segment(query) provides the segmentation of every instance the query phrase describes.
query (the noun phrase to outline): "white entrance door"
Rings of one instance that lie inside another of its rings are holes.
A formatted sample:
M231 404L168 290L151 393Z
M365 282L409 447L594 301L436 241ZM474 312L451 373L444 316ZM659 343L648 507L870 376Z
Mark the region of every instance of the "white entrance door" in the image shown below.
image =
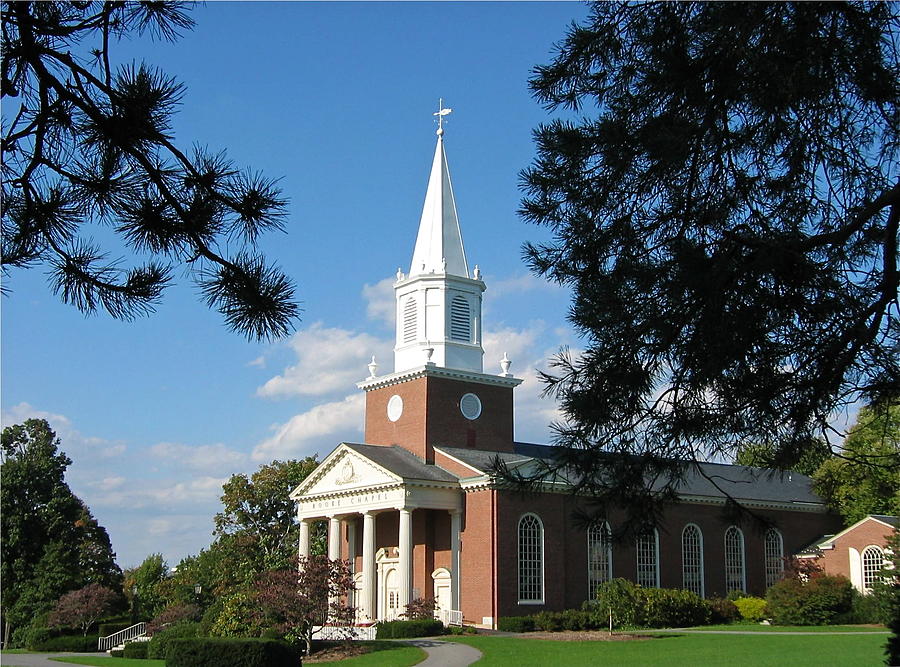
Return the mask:
M436 611L441 610L448 613L452 608L452 593L450 572L445 568L439 568L432 573L432 577L434 582L434 596Z

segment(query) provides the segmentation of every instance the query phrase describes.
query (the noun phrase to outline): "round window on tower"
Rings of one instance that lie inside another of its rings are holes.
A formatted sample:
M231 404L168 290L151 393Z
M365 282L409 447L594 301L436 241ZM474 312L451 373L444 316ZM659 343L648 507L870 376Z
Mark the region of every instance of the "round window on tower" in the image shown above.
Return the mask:
M389 400L387 406L387 415L390 421L394 422L398 421L402 414L403 408L403 399L398 395L393 395Z
M478 396L472 393L466 393L460 400L460 410L464 417L469 420L475 420L481 415L482 409L482 404Z

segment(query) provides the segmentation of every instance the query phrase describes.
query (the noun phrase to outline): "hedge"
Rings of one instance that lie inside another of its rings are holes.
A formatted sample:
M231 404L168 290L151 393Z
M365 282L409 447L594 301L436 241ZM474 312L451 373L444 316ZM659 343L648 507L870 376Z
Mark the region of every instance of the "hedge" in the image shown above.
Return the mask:
M134 659L146 659L148 656L148 646L149 642L143 641L137 642L129 642L125 644L123 651L122 657Z
M134 625L134 623L127 621L122 621L118 622L104 622L99 624L98 629L98 633L100 637L107 637Z
M733 602L744 620L752 622L759 622L765 618L767 613L766 600L761 598L748 596L739 598Z
M410 620L400 620L381 622L377 624L376 639L392 639L433 636L443 634L444 630L443 625L440 621L433 619L414 619Z
M64 635L53 637L48 637L40 641L36 641L27 645L26 648L32 651L51 652L97 652L99 635L89 635L85 636L78 634L76 635ZM33 631L32 636L38 635L37 631Z
M201 623L186 621L175 623L162 630L157 631L152 637L148 643L147 658L152 659L166 659L167 655L167 649L171 641L175 639L192 638L198 637Z
M180 638L169 641L166 659L166 667L220 667L225 664L231 667L296 667L302 664L299 651L285 642L266 639L232 638Z
M521 633L527 632L531 632L535 630L535 623L534 618L527 616L512 616L508 617L499 617L498 622L498 629L501 631Z
M850 611L852 606L852 585L848 579L842 576L817 575L804 582L794 579L785 579L777 582L768 589L767 596L768 610L774 623L780 625L824 625L834 622L840 615Z

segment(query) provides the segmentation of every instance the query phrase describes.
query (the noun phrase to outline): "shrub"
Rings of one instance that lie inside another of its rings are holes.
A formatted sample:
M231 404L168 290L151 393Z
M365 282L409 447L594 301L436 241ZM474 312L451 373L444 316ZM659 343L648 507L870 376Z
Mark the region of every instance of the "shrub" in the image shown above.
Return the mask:
M90 635L86 636L79 634L73 635L62 635L48 638L46 640L27 647L29 650L46 652L50 651L57 652L94 652L98 651L98 642L99 636Z
M200 621L202 614L200 607L196 604L184 603L176 603L167 607L148 623L147 628L147 634L152 635L166 627L184 621Z
M436 607L436 603L434 599L418 598L406 605L403 618L410 620L415 619L433 619Z
M748 596L736 599L734 603L743 619L752 622L759 622L765 618L767 613L766 600L761 598Z
M834 622L841 625L864 624L885 624L889 621L888 610L881 599L874 595L862 595L854 588L851 592L851 601L850 610L835 616Z
M30 650L38 650L36 646L41 645L59 634L48 628L39 627L37 628L28 628L23 642L25 647Z
M774 623L781 625L823 625L833 622L840 614L850 611L852 599L852 584L843 576L819 575L811 578L805 582L795 579L785 579L774 584L768 589L767 598L768 609Z
M125 644L122 657L136 659L144 659L148 658L148 647L149 642L142 641L140 642L129 642Z
M284 642L266 639L212 638L178 638L170 642L166 659L166 667L220 667L225 664L231 667L296 667L302 664L300 655L296 648Z
M443 625L440 621L433 619L416 619L412 620L400 620L381 622L377 624L376 639L388 639L407 638L439 635L443 634Z
M642 589L644 601L642 624L652 628L661 627L679 627L703 625L709 622L710 613L702 598L690 591L679 589L652 589Z
M152 659L167 659L167 649L171 642L176 639L189 638L195 638L199 636L200 624L195 622L187 621L184 621L170 625L166 628L159 631L148 641L147 658Z
M499 617L498 622L498 628L500 631L520 633L531 632L535 630L535 623L534 618L527 616L510 616L508 617Z
M105 622L98 625L98 633L100 637L107 637L129 627L135 623L128 621L124 621L120 622Z
M124 649L111 649L109 652L110 657L115 658L122 658L124 653Z
M717 597L708 599L704 601L710 613L710 617L709 622L713 624L728 624L740 618L740 613L734 602L726 599Z
M641 587L625 579L615 578L601 584L598 588L595 612L599 626L608 626L609 615L612 614L614 627L631 626L637 626L642 624L644 598Z
M536 629L548 632L556 632L563 629L561 614L557 612L546 611L542 611L533 615L534 623Z
M569 609L560 613L563 630L572 631L588 630L597 629L597 625L594 621L593 614L588 610L583 610Z

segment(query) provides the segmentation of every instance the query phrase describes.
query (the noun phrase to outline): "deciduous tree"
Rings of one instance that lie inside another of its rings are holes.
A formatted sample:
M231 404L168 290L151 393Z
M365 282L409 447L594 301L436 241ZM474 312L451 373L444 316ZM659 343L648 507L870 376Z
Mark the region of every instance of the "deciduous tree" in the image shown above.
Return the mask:
M3 197L2 230L2 265L7 289L9 269L41 265L48 269L51 288L62 300L89 314L103 308L113 317L127 320L153 311L177 266L187 270L199 286L208 305L220 311L228 327L256 340L288 334L298 320L299 310L292 281L254 249L260 233L282 229L286 202L274 181L249 170L239 170L220 152L198 149L188 155L174 144L170 119L183 98L184 87L162 71L142 63L115 68L114 43L146 33L171 41L194 24L182 2L148 2L4 2L2 17L2 95L5 107L2 146ZM111 227L134 253L154 258L144 265L126 268L108 258L108 252L89 240L91 224Z
M82 501L74 495L65 481L65 472L71 461L59 448L60 442L46 420L33 419L5 428L1 437L3 462L0 468L0 524L2 528L0 568L3 584L3 619L13 626L25 626L37 615L48 610L64 593L94 583L116 590L120 589L122 576L105 529L98 524Z
M57 601L48 619L49 627L74 628L80 628L85 636L89 628L107 612L119 597L115 591L100 584L94 583L65 594Z
M814 488L834 510L842 515L847 526L871 514L884 514L900 516L900 401L895 400L861 408L856 420L839 452L839 456L825 461L814 474Z
M559 427L559 467L589 472L578 491L630 507L642 518L673 496L689 462L715 457L730 460L742 442L777 442L781 461L797 460L804 446L827 431L835 411L862 398L871 402L899 394L900 380L897 249L900 220L898 6L891 2L665 3L597 2L585 24L572 26L551 63L537 68L530 85L540 103L568 115L536 129L537 159L523 174L523 218L551 230L552 240L524 248L534 272L573 289L570 319L586 342L579 356L562 350L546 380L548 392L559 397L565 420Z
M349 605L348 596L354 585L348 561L330 560L325 556L302 557L291 567L265 572L256 579L255 597L262 622L289 637L305 641L306 655L310 655L315 627L330 624L338 626L352 624L356 610Z

